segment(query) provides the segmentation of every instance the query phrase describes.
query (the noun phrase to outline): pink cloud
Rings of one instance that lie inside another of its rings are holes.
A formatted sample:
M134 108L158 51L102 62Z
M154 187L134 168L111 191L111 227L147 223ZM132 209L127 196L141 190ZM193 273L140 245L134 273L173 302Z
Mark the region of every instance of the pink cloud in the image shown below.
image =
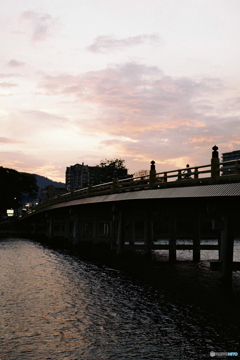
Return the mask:
M25 65L25 63L23 62L18 61L14 59L12 59L8 62L8 66L11 67L21 67Z
M162 42L161 38L156 34L145 35L147 34L143 35L142 35L120 39L115 39L114 37L110 36L101 36L97 37L91 45L87 47L87 51L88 50L94 53L105 53L111 51L122 50L123 48L136 46L141 44L148 43L161 44Z
M80 104L91 107L95 110L86 115L86 120L75 119L74 124L81 134L93 135L106 134L111 138L102 143L101 152L104 148L116 151L127 158L131 157L139 161L143 159L152 158L162 163L172 164L180 153L182 159L187 159L192 164L191 157L211 156L211 147L217 142L218 146L226 147L232 138L231 131L240 131L240 124L238 116L226 116L220 109L223 104L222 93L225 85L217 79L180 77L176 78L166 75L156 66L150 67L143 64L127 63L109 67L100 71L90 72L75 76L68 74L64 74L56 76L45 76L38 86L49 96L60 96L66 101L70 99L75 102L76 107ZM216 102L216 95L220 97L220 101ZM211 99L214 93L214 100ZM228 136L224 136L227 132Z
M17 33L23 34L21 33L30 34L33 43L41 41L45 41L48 37L52 36L56 29L59 25L59 23L58 19L54 18L50 15L46 13L39 13L32 11L26 11L21 14L20 19L20 23L21 25L25 25L28 27L24 30L22 30Z
M18 144L23 142L16 140L5 137L0 137L0 143L5 144Z
M5 88L9 88L19 86L16 84L14 84L6 82L2 82L1 84L0 82L0 87Z
M162 71L156 67L148 67L142 64L128 63L114 67L110 67L104 70L96 72L90 72L82 75L74 76L65 74L57 76L46 76L38 87L44 89L47 95L58 95L74 97L86 103L98 105L102 110L104 115L101 116L101 122L96 116L96 120L92 119L85 124L80 124L85 130L93 128L99 132L106 132L114 136L130 132L136 138L142 133L150 129L154 131L161 132L168 130L194 128L204 128L207 122L194 110L194 102L197 98L205 95L211 88L203 81L196 81L187 77L179 78L174 78L164 75Z
M58 162L50 164L46 163L46 159L41 159L34 154L26 154L21 151L2 151L2 157L1 166L14 169L21 172L27 172L37 174L42 174L50 178L54 178L60 181L64 181L64 168L59 166Z
M215 143L219 142L219 141L222 136L212 136L210 135L209 137L205 136L200 136L193 138L190 139L190 142L193 143L202 143L200 144L207 143Z
M23 76L17 73L9 73L5 74L1 73L0 76L0 78L4 78L5 80L5 78L14 77L19 77Z

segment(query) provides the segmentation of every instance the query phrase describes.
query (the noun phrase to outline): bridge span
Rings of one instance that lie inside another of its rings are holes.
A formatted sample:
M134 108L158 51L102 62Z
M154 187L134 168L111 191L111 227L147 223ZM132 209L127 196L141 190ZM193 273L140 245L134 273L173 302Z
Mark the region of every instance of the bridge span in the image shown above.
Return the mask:
M211 164L196 168L192 172L193 178L183 178L184 169L175 170L175 180L171 182L167 181L168 177L172 178L174 171L157 174L154 162L152 162L149 176L119 181L115 179L110 183L84 189L50 200L33 209L23 220L34 236L45 237L51 241L63 241L66 246L81 246L104 243L119 255L127 249L131 250L142 249L147 257L155 250L168 249L170 261L176 261L178 249L191 249L193 253L193 261L200 261L201 249L212 249L213 245L201 245L201 239L214 238L218 240L218 245L214 246L218 253L219 260L211 264L212 270L220 270L220 279L223 285L229 287L232 279L232 270L240 270L239 263L233 263L234 240L240 235L239 217L240 183L239 164L237 160L235 174L223 175L216 147L214 147ZM178 245L176 240L181 239L191 239L191 245ZM161 239L168 239L167 244L161 244ZM209 165L209 170L198 170ZM207 177L202 177L209 171L211 175ZM226 171L226 163L223 170ZM232 164L230 166L232 172Z

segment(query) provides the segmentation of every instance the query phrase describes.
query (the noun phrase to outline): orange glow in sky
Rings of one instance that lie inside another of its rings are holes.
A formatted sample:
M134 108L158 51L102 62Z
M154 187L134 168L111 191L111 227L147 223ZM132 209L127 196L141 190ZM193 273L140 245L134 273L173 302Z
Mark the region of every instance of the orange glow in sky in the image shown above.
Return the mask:
M87 1L73 0L69 2L62 0L13 0L2 2L0 18L1 55L0 86L0 132L1 166L45 176L64 183L66 167L78 163L97 165L102 159L123 158L131 174L141 169L149 169L151 160L155 160L158 172L183 167L187 162L192 166L210 163L212 147L217 143L220 153L239 149L240 111L239 101L240 79L239 45L240 31L240 2L236 0L204 0L198 1L180 0L123 0L118 2L110 0Z

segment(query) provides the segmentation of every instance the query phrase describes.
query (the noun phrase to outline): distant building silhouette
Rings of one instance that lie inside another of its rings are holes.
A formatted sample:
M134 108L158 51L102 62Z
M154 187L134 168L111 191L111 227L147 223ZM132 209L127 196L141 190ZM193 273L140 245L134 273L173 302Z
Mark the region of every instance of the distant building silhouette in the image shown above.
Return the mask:
M240 150L238 150L234 151L225 153L222 154L222 162L230 161L232 160L236 160L240 159ZM236 164L233 164L231 167L231 164L229 164L227 165L222 167L223 173L222 173L223 175L232 174L236 174L236 170L235 168ZM234 169L232 170L228 168L233 167ZM224 171L225 167L227 169Z
M68 190L76 190L87 186L88 185L89 175L88 165L84 165L84 163L80 164L76 164L72 166L66 168L66 186Z
M82 164L77 164L70 166L66 168L66 186L69 191L80 189L86 187L90 184L95 185L112 181L115 176L119 179L129 177L127 168L118 168L114 166L109 165L105 166L90 166Z
M89 166L89 182L93 185L110 182L115 178L122 179L128 177L128 170L125 168L117 168L113 166L109 165L103 167L99 166Z

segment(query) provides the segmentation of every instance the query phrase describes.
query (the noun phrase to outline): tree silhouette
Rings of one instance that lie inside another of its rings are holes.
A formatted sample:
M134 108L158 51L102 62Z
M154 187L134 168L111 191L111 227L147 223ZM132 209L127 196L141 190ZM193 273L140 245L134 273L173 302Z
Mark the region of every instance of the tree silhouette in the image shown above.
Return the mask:
M27 195L32 199L36 198L37 193L38 189L35 176L27 173L20 173L15 170L7 168L0 167L0 211L5 212L9 208L15 208L19 207L21 203L21 199L23 195Z

